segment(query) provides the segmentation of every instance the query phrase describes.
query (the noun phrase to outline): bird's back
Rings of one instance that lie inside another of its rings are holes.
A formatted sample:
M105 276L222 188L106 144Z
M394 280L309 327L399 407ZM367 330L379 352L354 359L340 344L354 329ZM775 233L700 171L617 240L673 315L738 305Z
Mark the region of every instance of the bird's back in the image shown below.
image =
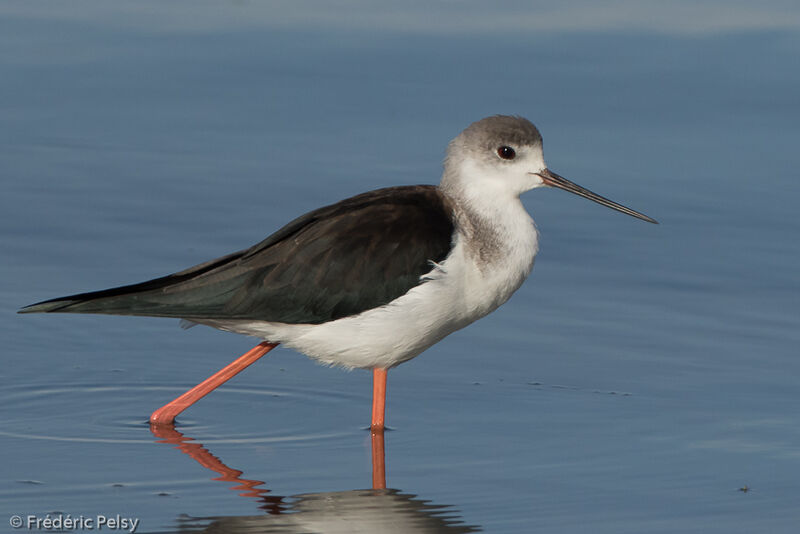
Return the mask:
M137 284L54 299L23 308L22 313L45 312L112 314L209 319L235 319L316 324L356 314L392 301L420 283L420 277L431 269L431 262L441 262L449 253L454 229L449 204L435 186L405 186L377 190L359 195L301 216L253 247L204 263L174 274Z

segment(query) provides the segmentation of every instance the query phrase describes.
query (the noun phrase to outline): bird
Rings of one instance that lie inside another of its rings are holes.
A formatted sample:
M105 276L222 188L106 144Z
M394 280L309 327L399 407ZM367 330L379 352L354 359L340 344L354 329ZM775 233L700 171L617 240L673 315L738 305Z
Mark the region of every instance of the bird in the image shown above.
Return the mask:
M151 424L173 424L177 415L280 344L328 365L373 371L372 431L384 431L387 371L413 358L452 333L489 314L507 301L529 276L538 252L539 235L536 225L519 198L523 193L541 187L557 187L652 224L658 221L581 187L550 170L544 162L542 137L535 124L520 116L496 115L473 122L448 144L439 185L412 185L383 188L360 194L302 215L253 246L170 275L135 284L51 299L24 307L18 313L76 313L168 317L262 339L258 345L203 382L156 411L150 417Z

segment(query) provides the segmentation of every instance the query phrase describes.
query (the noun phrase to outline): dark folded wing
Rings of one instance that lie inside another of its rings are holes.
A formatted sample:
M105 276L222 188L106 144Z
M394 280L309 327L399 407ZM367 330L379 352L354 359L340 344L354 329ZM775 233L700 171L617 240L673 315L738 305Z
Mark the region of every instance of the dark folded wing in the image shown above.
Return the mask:
M421 283L420 277L432 269L431 262L440 262L449 254L454 229L448 204L435 186L407 186L372 191L311 212L296 219L260 243L248 249L213 260L174 274L137 284L54 299L22 308L21 313L44 312L89 313L212 319L244 319L291 323L319 323L352 315L390 302Z

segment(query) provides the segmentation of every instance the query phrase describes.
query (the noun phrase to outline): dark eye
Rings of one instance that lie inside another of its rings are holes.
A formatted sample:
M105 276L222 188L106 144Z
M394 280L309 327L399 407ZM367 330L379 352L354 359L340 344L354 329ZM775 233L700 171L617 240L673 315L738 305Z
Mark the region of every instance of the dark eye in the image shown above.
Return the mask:
M508 146L502 146L497 149L497 153L500 158L507 160L511 160L515 158L516 154L515 150Z

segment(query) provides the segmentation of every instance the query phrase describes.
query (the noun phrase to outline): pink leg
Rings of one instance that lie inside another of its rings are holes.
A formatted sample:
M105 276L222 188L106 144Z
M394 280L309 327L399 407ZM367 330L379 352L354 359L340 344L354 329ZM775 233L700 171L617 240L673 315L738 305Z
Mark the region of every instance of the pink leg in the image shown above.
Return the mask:
M383 431L384 427L385 413L386 388L387 380L387 369L375 368L373 371L373 397L372 416L371 429L376 430Z
M278 344L263 342L258 345L204 381L164 406L153 412L150 418L150 424L173 424L175 417L187 408L246 368L274 348Z

